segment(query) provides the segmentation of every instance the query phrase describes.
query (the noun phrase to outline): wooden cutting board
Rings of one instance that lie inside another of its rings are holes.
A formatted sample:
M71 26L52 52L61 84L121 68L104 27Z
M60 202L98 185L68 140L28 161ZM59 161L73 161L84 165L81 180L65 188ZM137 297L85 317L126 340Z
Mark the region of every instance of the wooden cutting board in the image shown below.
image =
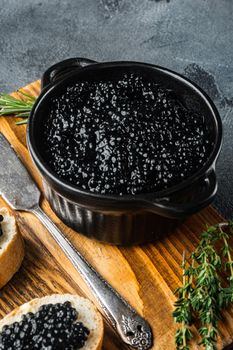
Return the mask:
M175 300L173 292L181 283L182 270L180 266L182 259L182 253L184 248L188 254L193 250L200 232L205 229L206 224L214 224L225 220L211 207L191 217L173 233L167 237L155 243L142 246L126 247L115 247L91 240L73 231L60 221L50 208L48 202L42 198L42 206L45 211L57 225L95 268L113 285L122 296L128 300L135 309L148 320L152 328L154 336L154 350L170 350L175 349L174 336L176 328L172 318L173 304ZM62 293L66 292L75 293L86 296L93 300L101 311L100 307L79 275L40 222L32 214L15 212L20 230L25 239L26 245L26 257L20 270L6 286L0 292L0 316L3 316L17 306L33 298L53 293ZM43 193L40 177L31 160L26 145L26 125L16 126L14 117L0 117L0 130L8 139L18 153ZM219 342L219 350L233 342L233 308L225 312L221 326ZM106 321L105 326L105 335L103 349L111 350L128 349ZM40 82L37 81L25 87L24 91L37 96L40 91ZM192 345L192 349L199 349L197 338ZM0 206L6 205L1 199Z

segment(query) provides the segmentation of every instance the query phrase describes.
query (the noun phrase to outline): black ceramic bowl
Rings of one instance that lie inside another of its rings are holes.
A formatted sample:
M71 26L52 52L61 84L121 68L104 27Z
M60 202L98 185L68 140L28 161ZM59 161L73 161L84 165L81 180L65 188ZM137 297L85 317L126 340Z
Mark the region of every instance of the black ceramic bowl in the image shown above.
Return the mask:
M196 212L205 207L213 200L217 190L217 185L215 173L215 164L220 150L222 137L222 126L220 117L211 99L196 85L179 74L158 66L134 62L113 62L97 63L87 59L76 58L63 61L49 68L42 77L42 91L30 115L27 137L28 147L33 160L37 167L42 177L46 196L53 210L67 225L88 236L99 240L119 245L145 243L159 238L170 231L185 218L189 215ZM42 156L41 135L44 123L47 117L52 98L60 94L69 86L80 80L91 81L119 78L126 72L138 74L155 80L163 86L173 89L187 108L203 114L208 124L213 149L205 164L193 175L178 184L163 191L153 193L130 195L102 195L83 190L59 178L48 166Z

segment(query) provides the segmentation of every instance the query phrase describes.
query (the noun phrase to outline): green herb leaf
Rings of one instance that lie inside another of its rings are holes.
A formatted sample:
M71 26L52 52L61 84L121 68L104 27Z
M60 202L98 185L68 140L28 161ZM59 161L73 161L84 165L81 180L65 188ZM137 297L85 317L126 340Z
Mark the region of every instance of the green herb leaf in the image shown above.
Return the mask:
M22 100L20 100L10 95L6 94L0 94L0 116L14 116L18 117L25 118L29 117L30 113L31 110L36 100L36 97L30 95L19 89L18 93L19 93L25 98ZM28 120L24 120L22 121L15 123L18 125L26 124Z
M228 307L233 300L233 269L232 250L229 244L229 240L233 232L233 223L228 223L207 227L206 231L201 234L199 243L195 250L191 255L192 266L187 267L184 256L182 261L183 275L183 285L176 290L178 294L178 300L174 303L175 309L173 315L175 322L179 323L180 327L176 333L175 338L176 347L178 350L183 349L189 349L189 342L192 337L191 331L189 327L194 320L193 317L194 312L197 319L201 325L199 329L199 333L202 338L200 344L207 350L213 350L217 349L218 323L221 318L221 313L224 308ZM222 274L224 268L229 272L228 281L230 286L222 288ZM221 261L226 258L228 261Z

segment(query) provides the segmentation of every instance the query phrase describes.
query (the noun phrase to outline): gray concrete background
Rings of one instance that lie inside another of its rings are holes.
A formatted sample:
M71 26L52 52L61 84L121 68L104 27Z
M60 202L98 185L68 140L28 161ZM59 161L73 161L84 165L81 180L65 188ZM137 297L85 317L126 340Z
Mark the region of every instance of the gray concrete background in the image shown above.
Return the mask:
M115 60L132 60L143 61L164 66L182 73L200 85L213 98L220 112L224 126L224 140L222 152L217 166L219 189L214 205L228 218L233 219L233 165L232 161L233 143L233 0L69 0L0 0L0 92L9 92L38 78L48 66L66 58L78 56L85 57L100 61Z

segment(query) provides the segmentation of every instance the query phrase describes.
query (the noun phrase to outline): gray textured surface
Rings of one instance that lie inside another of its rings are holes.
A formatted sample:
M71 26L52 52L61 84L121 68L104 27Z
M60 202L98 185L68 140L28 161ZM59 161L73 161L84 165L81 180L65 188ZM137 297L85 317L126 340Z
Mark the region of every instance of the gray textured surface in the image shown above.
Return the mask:
M0 62L0 91L8 92L34 80L40 77L42 72L50 65L60 60L74 56L82 56L101 61L112 60L133 60L149 62L165 66L184 74L202 86L214 100L220 112L224 126L224 138L223 149L217 167L219 182L219 191L215 203L219 210L228 218L233 218L233 166L232 162L233 142L233 0L76 0L0 0L0 45L1 49Z

